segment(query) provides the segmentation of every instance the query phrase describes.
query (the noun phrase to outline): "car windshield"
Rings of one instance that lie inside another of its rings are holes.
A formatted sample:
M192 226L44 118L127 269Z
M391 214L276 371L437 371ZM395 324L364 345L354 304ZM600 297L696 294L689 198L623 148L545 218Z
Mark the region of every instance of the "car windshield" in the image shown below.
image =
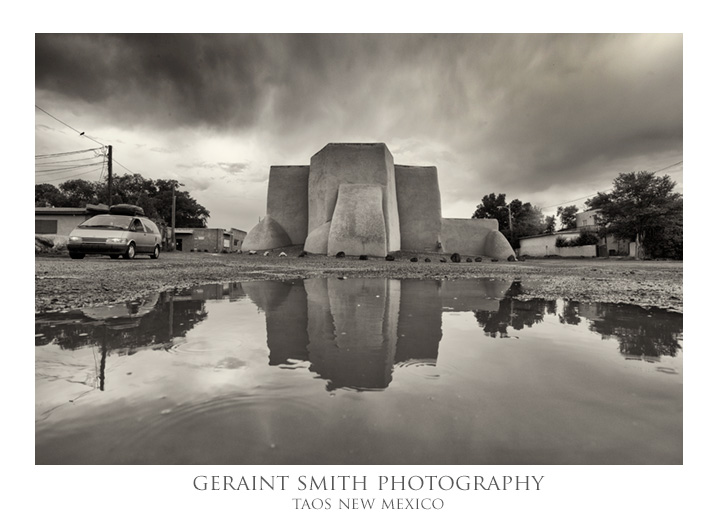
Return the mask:
M82 228L115 229L122 230L127 230L133 218L129 216L115 215L98 215L89 219L77 227Z

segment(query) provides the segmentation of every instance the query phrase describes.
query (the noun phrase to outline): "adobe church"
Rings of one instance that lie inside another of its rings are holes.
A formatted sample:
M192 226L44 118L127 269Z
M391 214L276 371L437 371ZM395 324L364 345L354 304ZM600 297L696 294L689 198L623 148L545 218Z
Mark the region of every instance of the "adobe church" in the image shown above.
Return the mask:
M494 219L442 219L440 194L436 167L394 165L393 156L384 143L330 143L313 155L308 166L271 166L269 177L266 216L247 234L242 247L243 251L272 249L301 244L308 253L334 255L341 251L348 255L364 255L382 257L399 250L483 256L505 260L515 254L508 241L498 230L498 222Z

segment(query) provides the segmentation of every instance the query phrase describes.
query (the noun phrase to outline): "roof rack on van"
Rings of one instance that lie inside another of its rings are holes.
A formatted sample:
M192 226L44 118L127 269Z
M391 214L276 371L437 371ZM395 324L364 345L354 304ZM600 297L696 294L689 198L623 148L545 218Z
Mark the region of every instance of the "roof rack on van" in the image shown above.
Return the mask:
M102 214L106 214L110 212L109 206L102 204L87 204L85 207L87 213L93 215Z
M110 214L120 215L137 216L146 216L142 207L128 204L118 204L110 207Z

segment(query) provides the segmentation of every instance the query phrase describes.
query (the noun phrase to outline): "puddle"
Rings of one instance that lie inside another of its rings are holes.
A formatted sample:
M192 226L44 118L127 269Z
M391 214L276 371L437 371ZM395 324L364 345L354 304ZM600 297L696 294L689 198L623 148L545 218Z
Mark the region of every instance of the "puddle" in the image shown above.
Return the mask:
M126 304L36 316L36 463L80 464L682 464L682 314L634 306L521 298L521 283L497 280L439 281L375 279L310 279L209 285L174 293L164 293Z

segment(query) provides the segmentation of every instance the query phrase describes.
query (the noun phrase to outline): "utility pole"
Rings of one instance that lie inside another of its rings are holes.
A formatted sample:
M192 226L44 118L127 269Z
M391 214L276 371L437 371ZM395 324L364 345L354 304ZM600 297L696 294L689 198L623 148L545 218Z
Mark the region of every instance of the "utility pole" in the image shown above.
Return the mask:
M171 246L170 251L175 251L176 247L175 226L176 199L175 192L175 185L173 182L172 189L172 197L171 220L171 225L172 229L171 240Z
M175 223L176 209L176 197L175 192L177 187L185 185L173 179L172 192L172 201L171 222L172 232L171 241L172 245L170 249L172 251L176 251Z
M110 206L112 205L112 179L113 171L112 154L113 146L109 144L108 149L107 159L108 165L108 185L107 189L108 195L108 200L107 205Z
M506 205L504 206L496 206L500 209L503 208L507 209L508 215L509 229L511 234L513 233L512 220L512 216L511 212L510 205Z

